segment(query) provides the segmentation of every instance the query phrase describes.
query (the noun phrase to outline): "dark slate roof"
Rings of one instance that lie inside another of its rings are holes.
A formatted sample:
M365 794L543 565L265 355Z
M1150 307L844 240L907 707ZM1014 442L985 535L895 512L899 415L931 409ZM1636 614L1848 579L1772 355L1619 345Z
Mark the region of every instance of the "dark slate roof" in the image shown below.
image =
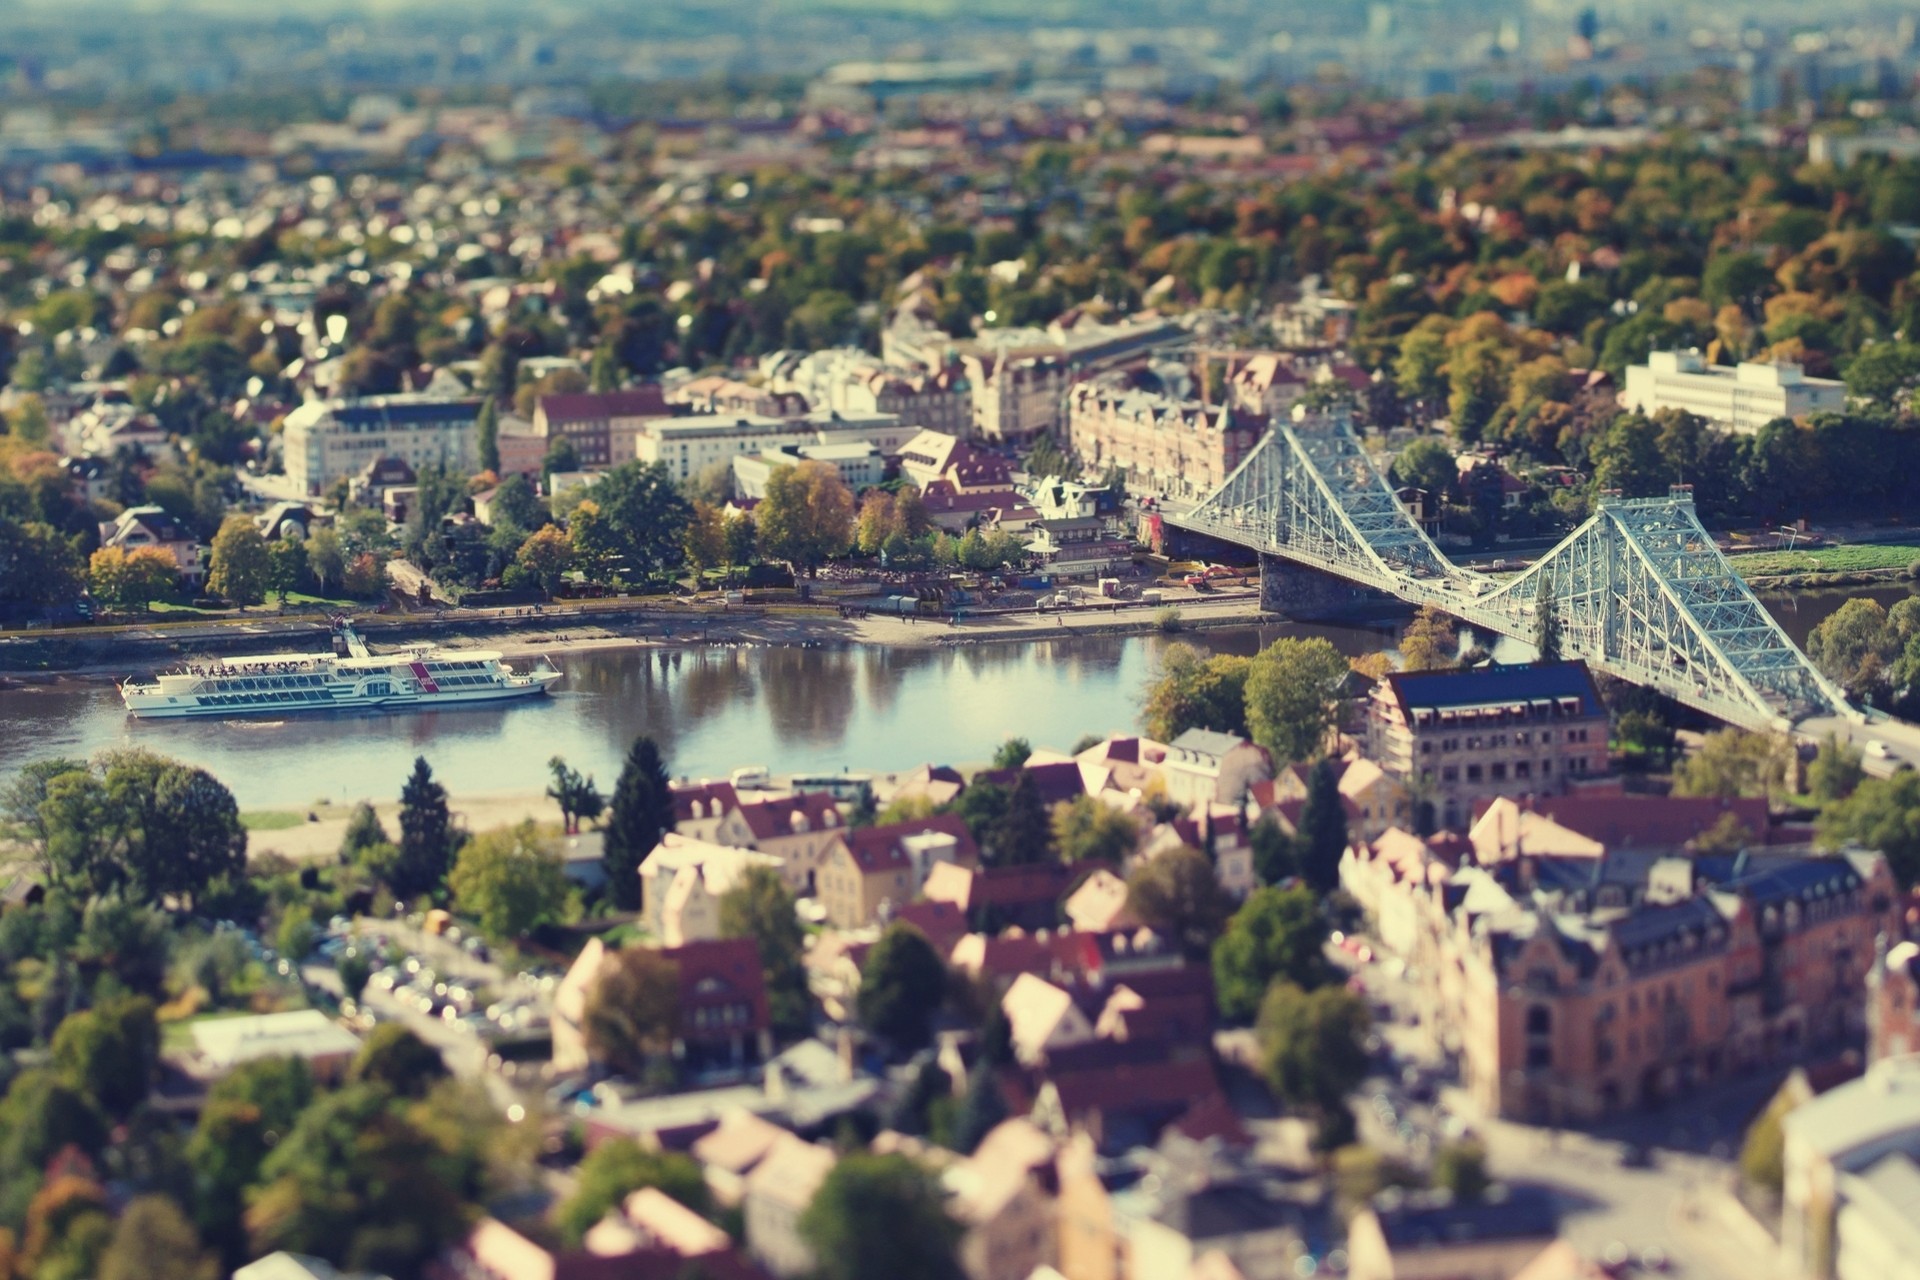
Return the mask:
M1862 877L1849 861L1842 857L1818 857L1792 860L1783 864L1765 865L1726 881L1722 887L1743 897L1762 908L1791 901L1807 902L1849 893L1863 885Z
M597 421L618 418L669 415L671 411L665 401L663 389L658 384L645 384L638 387L607 393L572 393L552 394L540 397L537 406L550 422Z
M1523 703L1540 699L1580 698L1579 715L1587 718L1606 714L1590 672L1583 661L1574 660L1555 663L1492 666L1452 671L1392 672L1386 678L1404 714L1416 708L1443 710L1462 707L1496 706L1505 703Z
M1552 1195L1544 1188L1524 1184L1497 1192L1480 1202L1466 1203L1408 1198L1396 1204L1376 1205L1375 1212L1390 1249L1413 1250L1464 1244L1477 1241L1550 1240L1558 1235L1558 1221Z
M336 420L346 425L403 426L441 423L475 419L479 413L480 401L473 399L417 401L378 398L342 403L333 410Z
M1298 1232L1301 1218L1300 1208L1258 1186L1242 1184L1213 1184L1171 1198L1156 1216L1159 1222L1195 1242L1282 1230Z

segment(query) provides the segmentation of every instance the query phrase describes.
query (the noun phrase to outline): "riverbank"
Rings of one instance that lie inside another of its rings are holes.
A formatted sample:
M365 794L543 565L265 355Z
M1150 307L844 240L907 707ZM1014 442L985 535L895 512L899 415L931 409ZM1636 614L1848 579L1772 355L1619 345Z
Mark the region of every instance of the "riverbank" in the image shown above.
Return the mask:
M429 640L450 647L485 647L513 658L635 648L729 646L870 646L928 648L1091 635L1127 635L1167 631L1167 608L1178 614L1177 631L1247 626L1264 620L1256 592L1194 597L1175 606L1100 603L1054 612L963 618L957 625L937 618L845 617L818 607L620 609L602 613L502 610L483 615L377 616L361 620L361 629L375 649ZM249 652L320 651L329 645L329 628L316 620L260 617L243 624L185 628L130 628L0 640L0 683L21 686L73 680L102 681L192 658ZM66 653L69 660L51 668L25 660L53 642L93 651Z

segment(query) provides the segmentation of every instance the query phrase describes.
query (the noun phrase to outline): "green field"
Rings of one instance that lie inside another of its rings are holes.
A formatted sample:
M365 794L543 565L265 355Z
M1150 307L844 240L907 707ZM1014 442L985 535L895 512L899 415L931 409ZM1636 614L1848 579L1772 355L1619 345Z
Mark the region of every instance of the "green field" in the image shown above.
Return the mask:
M1847 545L1805 550L1762 552L1736 555L1730 559L1736 570L1744 577L1815 573L1844 573L1891 569L1904 569L1920 560L1920 545L1889 543Z
M284 830L305 824L306 817L303 813L283 810L248 811L240 814L241 825L250 831L271 831Z

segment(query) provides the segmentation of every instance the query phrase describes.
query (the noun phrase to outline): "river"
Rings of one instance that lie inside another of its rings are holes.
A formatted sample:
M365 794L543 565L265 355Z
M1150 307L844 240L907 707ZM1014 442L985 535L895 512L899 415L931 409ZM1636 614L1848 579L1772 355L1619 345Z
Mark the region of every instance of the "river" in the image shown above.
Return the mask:
M138 744L205 767L224 781L245 809L303 806L316 800L395 796L414 756L423 755L455 794L533 793L546 785L546 761L557 753L609 787L633 738L648 733L658 741L675 776L717 776L744 765L764 765L777 772L902 769L926 762L978 763L1009 735L1065 750L1083 735L1136 730L1141 696L1165 639L1155 636L1056 639L925 649L867 647L630 649L559 656L566 678L547 699L495 708L388 714L324 714L267 722L196 720L132 721L113 688L81 680L0 692L0 778L34 759ZM1249 653L1283 635L1322 635L1350 656L1392 647L1394 628L1286 626L1208 631L1190 639L1214 651ZM1768 599L1797 641L1849 595L1888 593L1855 591ZM1495 656L1524 661L1531 648L1502 639Z

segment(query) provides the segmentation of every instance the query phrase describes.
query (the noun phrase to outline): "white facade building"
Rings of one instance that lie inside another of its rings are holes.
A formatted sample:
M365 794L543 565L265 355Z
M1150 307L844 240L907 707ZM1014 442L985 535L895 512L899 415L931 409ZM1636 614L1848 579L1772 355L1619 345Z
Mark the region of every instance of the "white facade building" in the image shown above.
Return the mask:
M1737 432L1752 433L1773 420L1844 409L1847 400L1844 384L1836 380L1807 377L1798 364L1747 362L1735 368L1709 365L1698 351L1651 352L1647 364L1628 367L1626 389L1620 400L1624 407L1650 415L1667 408L1687 411Z
M401 457L417 472L433 465L468 475L478 469L476 422L481 401L469 399L451 400L421 395L395 395L346 400L309 401L290 412L284 422L284 454L287 477L299 495L317 496L340 478L358 474L370 462L383 457Z
M849 489L856 492L879 483L885 478L885 460L877 447L863 441L839 444L787 446L781 449L768 449L756 455L736 456L733 461L733 488L736 497L759 500L765 496L767 484L775 468L795 466L802 462L815 461L834 466Z
M893 414L846 415L825 411L794 418L777 418L747 414L711 414L652 419L642 424L635 438L635 455L643 464L662 463L675 480L692 479L717 463L732 464L736 459L757 457L767 451L801 447L864 445L878 449L883 456L893 456L916 432Z

